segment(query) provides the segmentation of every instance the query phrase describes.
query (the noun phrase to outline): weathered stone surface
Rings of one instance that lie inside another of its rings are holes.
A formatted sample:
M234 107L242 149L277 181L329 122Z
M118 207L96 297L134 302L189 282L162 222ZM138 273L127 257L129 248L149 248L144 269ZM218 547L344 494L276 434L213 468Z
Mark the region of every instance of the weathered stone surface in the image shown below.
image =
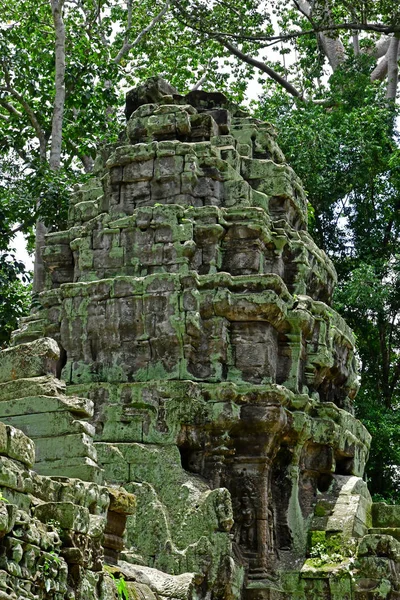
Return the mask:
M38 505L34 512L35 516L42 522L47 523L50 521L57 521L62 529L70 529L77 532L87 533L89 526L89 511L82 507L78 507L71 502L62 502L56 503L52 502L48 502Z
M399 527L400 523L400 505L389 505L383 502L381 503L374 503L372 511L372 516L375 527Z
M128 121L133 112L139 108L143 104L147 104L152 102L156 103L161 100L166 96L171 96L179 93L177 91L173 86L169 85L166 81L160 78L154 77L141 86L132 90L127 94L126 101L125 115Z
M121 560L120 569L123 574L131 579L148 583L150 588L158 597L168 599L166 598L181 600L193 600L198 596L200 589L201 578L194 573L187 573L176 576L172 576L148 567L142 566L133 566Z
M15 459L29 467L33 465L35 461L35 450L33 442L19 430L0 422L0 454L8 456L13 459Z
M65 393L66 385L64 382L51 376L43 377L19 378L0 385L0 402L4 402L16 399L20 400L28 397L33 398L37 396L60 397Z
M61 475L75 477L102 483L102 472L97 463L97 455L93 443L94 427L86 419L93 416L93 404L89 399L66 395L66 384L50 375L44 376L39 373L37 377L31 376L13 380L0 384L0 419L8 425L8 439L3 442L2 425L0 423L0 448L6 448L8 454L30 466L35 462L34 446L30 438L35 439L37 452L36 457L36 471L43 475ZM6 363L12 369L18 369L20 365L20 352L9 353L6 357ZM25 346L15 346L23 349L24 353L31 352L36 343L33 342ZM57 354L60 354L57 346Z
M40 338L33 342L17 346L4 350L2 354L0 368L0 383L11 381L16 379L46 375L49 373L56 375L56 366L60 355L57 343L50 338Z
M15 346L0 356L0 419L25 431L37 442L36 472L53 478L29 475L10 458L7 429L0 429L0 448L6 471L0 486L21 509L64 526L60 556L68 567L68 584L75 598L118 599L123 586L135 600L228 600L351 600L393 599L399 596L398 508L373 505L363 477L371 437L352 414L352 403L359 387L354 335L330 305L336 274L332 264L307 233L307 202L303 187L276 144L274 127L246 115L219 93L193 92L183 96L161 79L153 78L127 95L127 127L118 142L102 149L95 166L95 176L71 195L68 230L48 234L44 254L48 277L38 313L23 320L14 337ZM8 536L9 514L1 510L0 535ZM101 542L109 574L101 575ZM104 479L114 485L108 493L99 485Z
M77 452L70 458L65 458L53 460L45 460L41 462L37 462L34 467L39 474L57 478L61 473L67 477L80 479L84 481L92 481L100 485L104 481L102 468L101 470L96 462L88 456L80 456ZM91 454L92 450L87 450L86 444L83 444L83 450Z
M0 401L0 419L11 417L36 414L45 414L49 412L72 412L77 418L82 417L91 417L93 414L93 404L86 399L67 397L61 398L46 396L37 396L29 397L7 401Z
M0 589L3 598L18 600L57 600L87 597L96 600L117 600L117 590L108 592L102 571L104 553L102 544L110 502L110 494L106 487L64 477L57 479L44 478L29 469L20 459L16 459L12 450L3 448L0 458ZM123 508L129 506L131 515L134 502L132 495L120 490L118 494L120 514L127 519ZM10 432L11 427L0 424L3 433ZM27 439L20 431L21 437ZM33 443L28 440L31 448Z
M136 497L132 494L127 493L116 488L111 488L110 486L109 490L110 502L109 510L110 510L119 514L126 514L124 515L134 514L136 511Z

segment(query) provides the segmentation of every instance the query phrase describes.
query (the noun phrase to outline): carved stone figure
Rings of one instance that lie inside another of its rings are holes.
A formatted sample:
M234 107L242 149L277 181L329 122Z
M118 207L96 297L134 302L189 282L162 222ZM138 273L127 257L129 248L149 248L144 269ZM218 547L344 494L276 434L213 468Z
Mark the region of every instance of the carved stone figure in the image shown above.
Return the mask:
M254 544L255 540L255 534L256 518L255 511L249 496L245 495L242 499L241 522L242 527L241 528L240 543L250 550L253 549Z

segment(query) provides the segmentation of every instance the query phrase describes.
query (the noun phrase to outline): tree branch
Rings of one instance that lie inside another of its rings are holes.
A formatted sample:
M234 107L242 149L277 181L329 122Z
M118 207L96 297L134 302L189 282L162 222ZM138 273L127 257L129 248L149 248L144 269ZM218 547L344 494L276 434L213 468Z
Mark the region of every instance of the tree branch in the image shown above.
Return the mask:
M354 54L355 56L359 56L360 54L360 46L359 37L358 33L354 33L352 37L353 47Z
M394 368L389 388L390 397L391 399L393 395L396 387L400 379L400 359L396 364Z
M85 171L85 173L91 173L93 169L94 163L94 161L92 157L88 155L83 154L79 156Z
M199 89L204 82L206 81L208 74L208 70L210 66L211 62L211 59L209 59L206 66L205 66L203 75L201 77L192 88L191 91L195 91Z
M335 38L331 38L323 33L319 33L319 36L323 50L334 72L338 68L345 58L345 53L344 48L340 40Z
M5 100L0 99L0 105L7 110L10 114L19 118L22 118L23 116L24 115L13 106Z
M352 37L352 42L354 54L355 56L359 56L360 54L360 46L359 33L357 32L353 32ZM351 15L353 20L356 20L356 14L353 8L351 10Z
M252 35L219 30L218 31L208 30L205 28L200 18L196 18L196 12L192 10L189 14L181 5L179 0L169 0L180 14L182 19L182 23L212 38L230 38L239 41L268 42L267 46L282 41L289 41L303 36L321 34L343 30L359 32L362 31L370 31L384 34L388 34L400 32L400 23L396 23L389 25L384 25L380 23L357 22L355 21L350 22L346 21L339 23L329 23L320 25L316 25L312 17L312 12L317 2L313 1L311 4L306 0L293 0L296 7L308 20L312 27L309 29L304 29L300 31L292 31L282 35L267 35L263 33ZM329 14L329 7L324 11ZM336 41L335 37L330 39Z
M216 37L218 41L233 54L248 64L257 68L266 74L277 82L293 96L302 100L304 100L304 98L300 92L284 78L265 63L257 60L244 53L238 48L223 38Z
M325 31L318 32L318 37L322 47L323 51L329 62L333 71L335 71L345 59L345 49L339 37L332 37L326 32L330 30L329 28L335 26L328 0L322 0L320 7L316 1L313 5L313 8L316 13L321 19L323 24L325 19L327 24ZM312 23L315 29L320 29L317 27Z
M46 157L46 145L47 145L44 131L41 126L33 110L22 95L14 89L11 83L11 79L10 74L4 60L1 60L1 66L3 70L4 77L6 84L6 89L9 94L14 97L23 108L29 119L39 141L40 151L40 156L43 161Z
M128 42L130 31L132 27L132 7L131 0L128 0L127 6L128 8L127 27L125 33L125 39L122 47L116 56L113 60L114 64L119 64L122 59L129 51L134 46L139 44L143 37L148 34L163 17L168 10L170 4L170 0L167 0L163 8L152 20L136 37L132 42Z
M19 232L20 231L25 227L25 224L23 223L21 224L12 230L11 229L10 235L12 236Z
M391 37L387 37L384 41L383 39L379 45L377 44L372 55L378 58L383 56L383 59L378 63L374 69L371 74L371 81L377 81L375 80L383 81L387 75L388 71L389 60L388 56L390 51L392 50L391 45L395 38ZM398 54L399 57L400 50ZM385 50L385 52L382 51Z
M169 0L167 0L163 8L153 19L148 26L141 31L135 39L132 44L133 45L137 45L145 35L151 31L154 27L162 18L166 13L168 10L170 4Z
M332 23L331 14L328 6L325 7L325 12L330 22L327 28L322 29L315 25L315 23L312 17L312 8L306 0L294 0L294 2L299 11L307 18L311 25L313 31L317 34L325 55L328 59L334 71L343 61L345 57L345 53L343 45L339 39L330 37L323 32L335 25ZM356 32L353 36L353 42L355 54L359 54L358 34Z
M293 31L286 34L274 35L264 35L266 34L250 35L242 34L225 31L208 31L199 25L195 26L193 23L193 16L184 22L185 24L212 37L222 37L231 38L237 40L260 42L272 42L277 43L281 41L287 41L309 35L322 34L328 32L333 32L342 30L347 31L371 31L384 34L400 33L400 25L394 25L388 26L377 23L355 23L345 22L338 24L334 24L319 26L313 26L312 28L299 31ZM185 12L178 6L178 10L182 13Z
M370 77L371 81L378 81L376 80L382 81L384 80L387 74L388 70L388 59L386 55L377 65L372 72Z
M20 158L26 165L23 170L23 171L29 166L30 168L30 161L27 153L26 153L24 149L14 146L13 149L13 151L17 153Z
M379 59L386 55L387 52L390 44L391 38L392 37L386 36L385 36L381 39L380 39L372 49L367 49L364 53L369 54L377 59Z
M305 0L294 0L294 3L297 8L310 22L313 25L311 18L311 7L309 3Z
M81 162L83 166L86 173L90 173L93 169L94 161L91 156L85 154L80 151L78 145L74 143L71 139L67 139L67 144L72 150L74 154Z

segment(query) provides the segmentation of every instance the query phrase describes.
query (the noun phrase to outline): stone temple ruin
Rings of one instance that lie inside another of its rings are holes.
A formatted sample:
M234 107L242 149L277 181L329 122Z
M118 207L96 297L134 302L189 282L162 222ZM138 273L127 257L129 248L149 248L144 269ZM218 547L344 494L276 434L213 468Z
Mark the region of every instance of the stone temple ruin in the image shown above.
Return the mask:
M307 233L307 202L301 183L276 145L273 127L243 113L218 93L193 92L183 96L161 79L152 79L127 95L127 125L118 142L101 150L92 179L71 196L68 230L48 234L44 254L48 280L37 313L23 320L10 348L0 354L0 600L132 599L137 600L367 600L400 598L400 508L372 502L363 475L371 437L351 412L358 387L353 332L329 305L336 277L332 264Z

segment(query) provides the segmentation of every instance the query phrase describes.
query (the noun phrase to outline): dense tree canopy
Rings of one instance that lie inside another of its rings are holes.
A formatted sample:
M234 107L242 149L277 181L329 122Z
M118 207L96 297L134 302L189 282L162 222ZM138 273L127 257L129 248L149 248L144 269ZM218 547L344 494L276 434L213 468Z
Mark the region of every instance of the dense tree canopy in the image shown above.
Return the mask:
M260 106L259 111L277 124L281 132L280 142L289 161L303 179L313 207L311 226L316 239L335 262L339 281L335 296L335 306L356 332L361 363L362 387L356 401L357 413L374 433L372 456L369 467L373 491L392 490L393 463L400 464L399 442L400 422L397 409L400 395L400 358L399 354L400 278L398 258L398 246L400 223L400 189L398 151L393 130L393 108L386 103L383 91L367 80L366 90L348 106L344 98L328 111L320 105L293 108L293 102L280 94L274 95ZM341 75L351 76L353 83L360 74L350 63L349 72ZM348 85L342 89L347 93Z
M63 227L69 188L91 171L98 141L114 141L122 124L122 91L149 76L160 74L184 92L197 87L222 90L241 103L251 82L257 79L263 92L253 106L254 113L277 124L280 143L288 159L304 181L312 208L311 228L315 238L335 262L340 280L334 303L357 332L362 369L362 388L357 401L357 412L375 433L370 470L374 491L388 495L395 490L394 465L400 464L398 407L400 398L400 278L397 253L400 222L400 157L396 135L400 7L391 0L165 0L125 0L20 0L17 4L0 0L0 234L0 293L5 301L0 312L0 343L5 341L17 318L26 308L26 294L22 293L19 276L25 272L12 253L12 237L17 229L31 236L35 222L38 248L47 227ZM35 277L38 291L41 287L40 268Z

